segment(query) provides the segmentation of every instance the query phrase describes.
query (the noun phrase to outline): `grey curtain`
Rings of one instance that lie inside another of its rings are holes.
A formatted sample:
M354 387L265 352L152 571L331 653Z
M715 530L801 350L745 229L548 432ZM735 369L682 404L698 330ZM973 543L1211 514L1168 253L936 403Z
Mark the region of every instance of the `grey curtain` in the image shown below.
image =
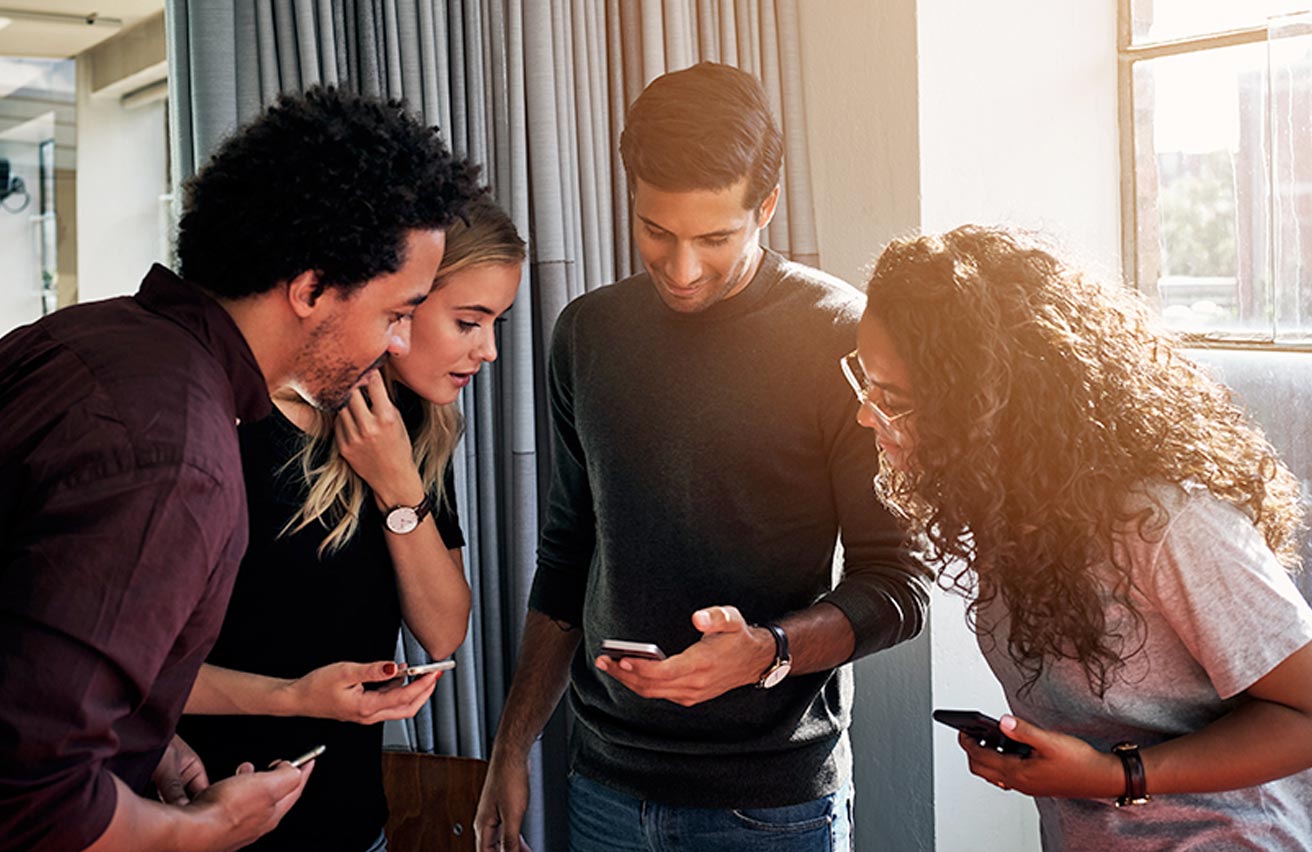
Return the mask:
M179 184L191 175L227 133L283 92L323 83L406 100L428 123L438 125L453 149L483 165L485 178L528 240L531 254L524 286L501 331L501 356L462 397L467 436L456 458L457 496L468 542L465 557L474 603L469 638L456 654L457 669L442 678L430 706L388 736L421 750L486 757L513 670L534 566L540 489L547 482L536 438L545 428L541 391L543 356L555 318L569 300L639 269L630 238L629 204L617 146L626 108L654 77L705 60L732 63L762 78L786 137L782 200L766 239L772 247L798 260L818 265L801 84L796 0L239 0L167 0L174 179ZM557 718L535 757L533 804L524 832L535 849L561 848L562 820L544 820L561 807L565 723ZM405 634L400 651L410 661L424 658L417 644Z

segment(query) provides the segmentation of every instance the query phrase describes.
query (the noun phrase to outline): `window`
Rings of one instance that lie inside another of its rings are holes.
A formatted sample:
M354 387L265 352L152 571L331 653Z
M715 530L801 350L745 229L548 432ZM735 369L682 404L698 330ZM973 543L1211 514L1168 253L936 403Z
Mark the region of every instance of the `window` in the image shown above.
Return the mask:
M1191 337L1267 346L1312 346L1312 11L1312 0L1120 0L1121 103L1125 268L1143 293L1156 302L1171 326Z

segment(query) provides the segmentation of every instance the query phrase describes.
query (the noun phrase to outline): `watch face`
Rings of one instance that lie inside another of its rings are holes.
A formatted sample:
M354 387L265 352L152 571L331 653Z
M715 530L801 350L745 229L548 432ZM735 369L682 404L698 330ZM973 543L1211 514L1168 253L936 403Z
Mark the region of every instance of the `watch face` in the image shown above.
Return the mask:
M389 511L385 519L386 526L391 531L398 534L405 534L410 532L418 526L420 519L415 509L410 507L398 507Z
M770 688L775 686L783 680L789 673L791 668L791 664L788 660L779 664L768 673L763 680L762 684L764 688Z

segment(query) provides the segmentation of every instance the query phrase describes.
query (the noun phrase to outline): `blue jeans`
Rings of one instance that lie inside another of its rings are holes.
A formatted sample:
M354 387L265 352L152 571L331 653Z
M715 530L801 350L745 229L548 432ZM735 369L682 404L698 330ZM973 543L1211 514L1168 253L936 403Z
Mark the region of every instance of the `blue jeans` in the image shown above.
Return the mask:
M574 773L569 782L570 852L851 852L851 796L850 783L830 795L796 805L771 808L727 809L669 806L632 797Z

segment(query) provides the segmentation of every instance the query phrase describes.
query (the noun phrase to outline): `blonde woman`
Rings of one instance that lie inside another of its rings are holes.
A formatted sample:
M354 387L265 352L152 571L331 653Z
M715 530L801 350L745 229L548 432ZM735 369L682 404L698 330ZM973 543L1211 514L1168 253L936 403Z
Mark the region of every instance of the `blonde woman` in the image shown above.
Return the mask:
M250 542L218 641L190 696L180 734L194 747L208 771L224 777L251 755L267 760L327 745L315 768L314 785L277 829L251 849L362 852L386 848L382 833L387 814L380 774L383 720L409 718L429 699L439 675L425 674L406 684L392 655L402 620L434 659L448 657L464 639L471 602L459 551L464 542L454 504L450 459L461 429L454 401L483 364L497 357L493 322L511 307L526 251L509 218L489 201L479 199L447 233L445 253L429 298L414 312L411 349L370 374L336 415L319 412L293 391L275 394L275 413L264 421L240 427L250 515Z
M969 225L941 235L894 241L882 254L871 277L856 351L842 364L862 403L857 421L873 430L882 454L879 496L901 513L937 565L941 583L968 596L980 645L1013 710L1000 721L1004 733L1034 750L1030 757L1002 754L960 736L972 773L999 787L1036 797L1046 850L1307 850L1312 841L1312 613L1288 575L1298 565L1302 515L1299 483L1225 389L1193 364L1132 293L1091 280L1023 233Z

